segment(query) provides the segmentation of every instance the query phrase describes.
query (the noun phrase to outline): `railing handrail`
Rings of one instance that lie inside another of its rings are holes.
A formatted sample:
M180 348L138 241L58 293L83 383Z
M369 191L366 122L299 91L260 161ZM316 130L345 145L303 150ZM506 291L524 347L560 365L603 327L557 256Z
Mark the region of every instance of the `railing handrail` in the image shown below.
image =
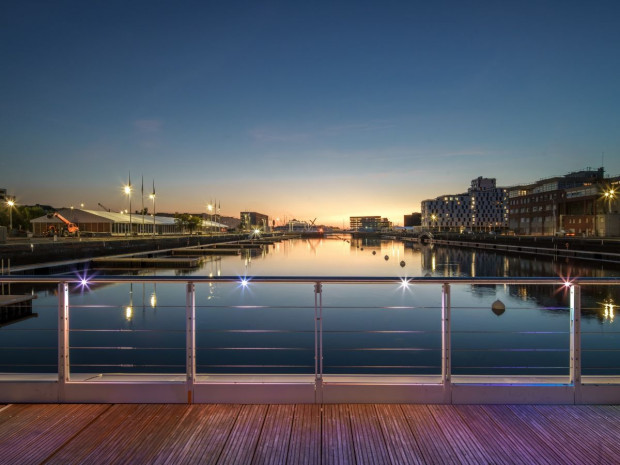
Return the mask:
M450 284L505 284L512 285L516 284L531 285L541 284L574 285L620 285L620 277L572 277L568 278L558 277L435 277L339 276L220 276L216 277L200 276L138 276L116 275L96 275L85 277L75 276L6 275L0 275L0 281L7 283L45 283L92 284L133 282L134 283L161 283L165 282L188 283L294 283L357 284Z

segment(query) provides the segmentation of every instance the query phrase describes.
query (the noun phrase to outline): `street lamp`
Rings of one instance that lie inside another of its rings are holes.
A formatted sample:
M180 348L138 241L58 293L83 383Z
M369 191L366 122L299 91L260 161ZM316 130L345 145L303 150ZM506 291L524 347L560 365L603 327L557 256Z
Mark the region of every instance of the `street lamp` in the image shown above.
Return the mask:
M13 228L12 227L12 210L15 204L14 200L13 199L9 199L7 202L7 204L9 208L9 212L10 222L9 229L9 233L10 235Z
M153 207L153 231L152 233L154 237L155 233L155 197L155 192L153 192L153 193L149 195L149 197L152 201Z
M209 210L209 220L210 222L208 230L211 232L213 215L212 216L213 206L212 204L208 204L207 207L208 212Z
M129 230L131 235L132 229L132 222L131 203L131 193L132 191L131 184L124 186L124 193L128 196L129 206L129 220L130 226Z
M616 199L617 194L616 189L612 188L609 190L604 192L604 195L608 203L608 213L611 213L611 205L612 201Z

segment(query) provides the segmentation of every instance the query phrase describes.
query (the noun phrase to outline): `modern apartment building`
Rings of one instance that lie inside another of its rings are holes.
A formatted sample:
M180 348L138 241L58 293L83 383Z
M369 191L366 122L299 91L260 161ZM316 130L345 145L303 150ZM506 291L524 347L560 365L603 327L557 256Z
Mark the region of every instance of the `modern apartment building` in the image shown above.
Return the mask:
M452 231L461 231L466 229L477 230L487 230L506 229L508 222L506 203L507 195L506 189L496 186L496 179L479 177L471 181L471 185L466 193L444 195L434 199L424 200L421 207L422 213L422 226L433 230Z

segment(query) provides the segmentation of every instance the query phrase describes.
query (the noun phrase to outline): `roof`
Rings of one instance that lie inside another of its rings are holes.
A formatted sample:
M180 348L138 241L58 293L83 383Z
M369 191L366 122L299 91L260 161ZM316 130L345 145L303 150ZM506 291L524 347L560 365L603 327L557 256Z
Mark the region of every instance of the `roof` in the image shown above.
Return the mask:
M56 211L68 220L74 223L124 223L128 224L130 221L130 215L123 213L77 209L61 208ZM175 218L166 216L155 216L154 221L152 215L147 215L144 215L144 224L153 224L153 220L156 225L175 225ZM62 221L55 217L50 218L45 215L38 218L31 220L31 223L62 223ZM223 228L229 228L224 224L207 220L202 220L202 227ZM134 224L142 223L143 216L139 214L131 214L131 221Z
M56 211L68 220L74 223L130 223L130 215L122 213L102 211L63 208ZM31 220L31 223L62 223L57 217L49 218L45 215ZM174 218L170 217L155 216L155 225L175 225ZM136 224L142 221L142 215L136 214L131 214L131 222ZM144 215L144 223L153 224L153 216L149 215Z

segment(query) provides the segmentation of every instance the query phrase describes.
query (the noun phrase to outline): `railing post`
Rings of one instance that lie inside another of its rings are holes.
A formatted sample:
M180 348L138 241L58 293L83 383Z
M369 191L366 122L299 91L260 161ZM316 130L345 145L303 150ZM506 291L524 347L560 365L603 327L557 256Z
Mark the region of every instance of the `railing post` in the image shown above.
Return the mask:
M58 285L58 388L59 386L58 394L59 402L65 401L65 384L70 381L69 343L69 285L65 282L59 282Z
M322 382L323 368L323 336L322 313L322 286L321 282L316 282L314 286L315 310L315 403L322 403L322 390L323 386Z
M580 326L581 318L581 287L578 285L571 285L570 288L570 383L574 386L576 399L580 397L581 377L581 330Z
M451 311L450 292L450 286L447 282L442 285L442 361L441 365L442 369L442 382L448 392L451 387L451 327L450 323L451 319L450 315Z
M195 336L195 284L192 282L188 282L186 289L186 374L187 396L187 401L189 404L193 403L193 397L196 372L196 359Z

